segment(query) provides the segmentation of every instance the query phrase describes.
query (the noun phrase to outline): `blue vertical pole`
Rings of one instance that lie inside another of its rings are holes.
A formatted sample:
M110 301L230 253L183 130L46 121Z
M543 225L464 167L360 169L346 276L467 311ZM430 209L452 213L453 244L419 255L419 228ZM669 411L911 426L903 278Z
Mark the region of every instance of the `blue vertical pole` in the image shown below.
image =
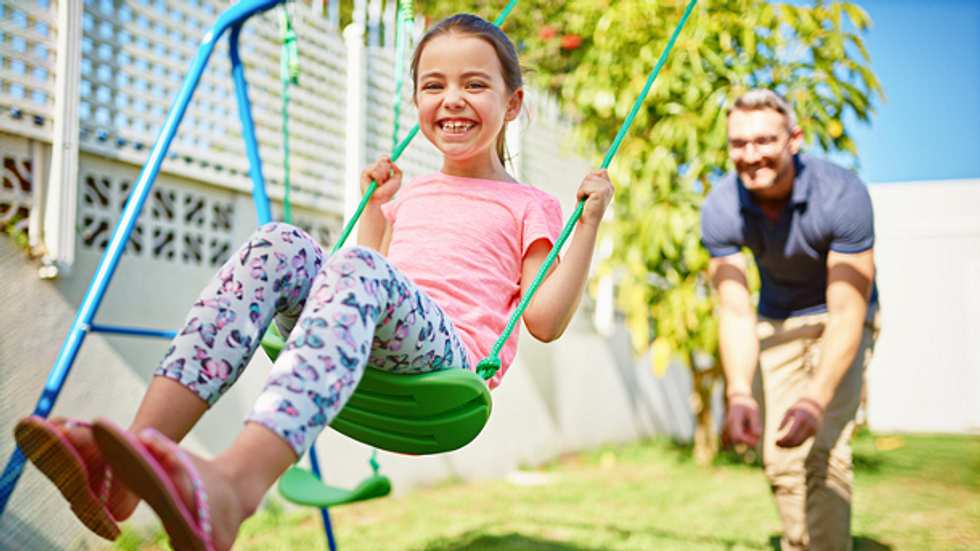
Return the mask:
M258 146L248 93L248 87L245 77L238 46L242 24L233 27L229 36L229 53L232 77L235 87L235 93L238 107L246 153L249 163L249 172L253 183L252 192L259 225L271 222L271 211L268 196L266 192Z
M242 0L222 13L202 41L186 77L155 141L154 145L115 227L110 241L73 321L32 414L45 418L49 415L58 397L96 314L144 204L208 61L218 39L232 25L238 24L257 13L268 9L286 0ZM23 471L26 459L19 449L15 449L0 476L0 516L4 513L12 493Z
M229 38L229 54L231 62L231 69L236 92L236 96L242 128L242 133L245 144L246 154L249 161L250 173L253 184L253 198L256 207L258 223L261 225L270 222L272 218L268 195L266 193L260 158L246 81L238 47L241 25L232 28ZM337 551L328 509L322 507L320 511L328 544L330 551ZM320 471L315 449L311 447L310 452L310 459L314 475L320 479Z
M329 551L336 551L337 547L332 530L332 526L328 509L325 507L320 509L323 524L327 539ZM322 480L315 445L310 447L309 453L310 457L311 469L316 478Z

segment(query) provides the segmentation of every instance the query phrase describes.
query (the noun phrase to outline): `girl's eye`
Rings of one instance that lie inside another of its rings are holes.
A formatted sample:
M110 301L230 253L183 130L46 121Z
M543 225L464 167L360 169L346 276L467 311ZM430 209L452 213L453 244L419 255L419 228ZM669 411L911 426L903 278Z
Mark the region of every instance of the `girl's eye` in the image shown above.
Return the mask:
M425 83L427 84L423 84L422 89L426 91L431 90L437 90L441 88L441 85L438 83Z
M467 83L467 88L475 89L486 88L485 84L481 82L469 82L471 83Z

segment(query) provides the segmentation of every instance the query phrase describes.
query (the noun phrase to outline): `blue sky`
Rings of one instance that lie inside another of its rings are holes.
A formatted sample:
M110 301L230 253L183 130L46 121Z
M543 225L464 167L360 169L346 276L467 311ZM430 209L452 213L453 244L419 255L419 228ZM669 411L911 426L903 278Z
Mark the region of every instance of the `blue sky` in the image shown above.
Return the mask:
M854 0L872 16L873 26L864 36L872 58L872 67L884 86L886 100L878 104L870 126L854 121L849 124L860 152L859 175L869 183L949 179L980 178L980 0Z

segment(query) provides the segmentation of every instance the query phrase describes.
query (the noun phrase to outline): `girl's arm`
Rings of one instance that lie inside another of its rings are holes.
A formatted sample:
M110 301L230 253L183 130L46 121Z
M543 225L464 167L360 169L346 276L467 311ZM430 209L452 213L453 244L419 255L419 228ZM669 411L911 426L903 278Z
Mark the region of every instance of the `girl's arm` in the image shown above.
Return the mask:
M561 336L570 322L582 297L587 279L596 241L599 223L615 191L605 171L597 171L586 176L579 188L577 198L586 200L581 217L560 263L554 264L522 316L527 329L536 339L549 343ZM539 240L530 247L523 260L522 275L522 295L526 292L550 251L550 247L546 240Z
M377 187L368 203L365 207L358 222L357 244L362 246L372 248L386 255L391 236L391 228L382 212L381 205L391 199L400 186L401 180L401 171L386 157L381 157L373 164L368 166L362 173L360 182L362 195L373 179L377 183Z
M357 243L358 245L376 250L383 253L382 248L385 236L389 233L389 225L382 212L380 204L372 200L365 207L358 222Z

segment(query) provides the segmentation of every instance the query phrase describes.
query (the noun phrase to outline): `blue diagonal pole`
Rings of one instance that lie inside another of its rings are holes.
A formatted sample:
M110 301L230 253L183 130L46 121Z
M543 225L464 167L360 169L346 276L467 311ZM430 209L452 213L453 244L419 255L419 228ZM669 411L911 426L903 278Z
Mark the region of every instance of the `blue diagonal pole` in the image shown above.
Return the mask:
M37 416L48 417L63 387L86 336L92 328L93 321L144 204L211 55L218 40L229 28L238 27L251 16L269 9L287 0L241 0L222 13L202 40L195 57L144 166L116 225L109 243L73 321L33 412ZM0 476L0 516L4 513L12 493L23 471L26 457L16 448Z

